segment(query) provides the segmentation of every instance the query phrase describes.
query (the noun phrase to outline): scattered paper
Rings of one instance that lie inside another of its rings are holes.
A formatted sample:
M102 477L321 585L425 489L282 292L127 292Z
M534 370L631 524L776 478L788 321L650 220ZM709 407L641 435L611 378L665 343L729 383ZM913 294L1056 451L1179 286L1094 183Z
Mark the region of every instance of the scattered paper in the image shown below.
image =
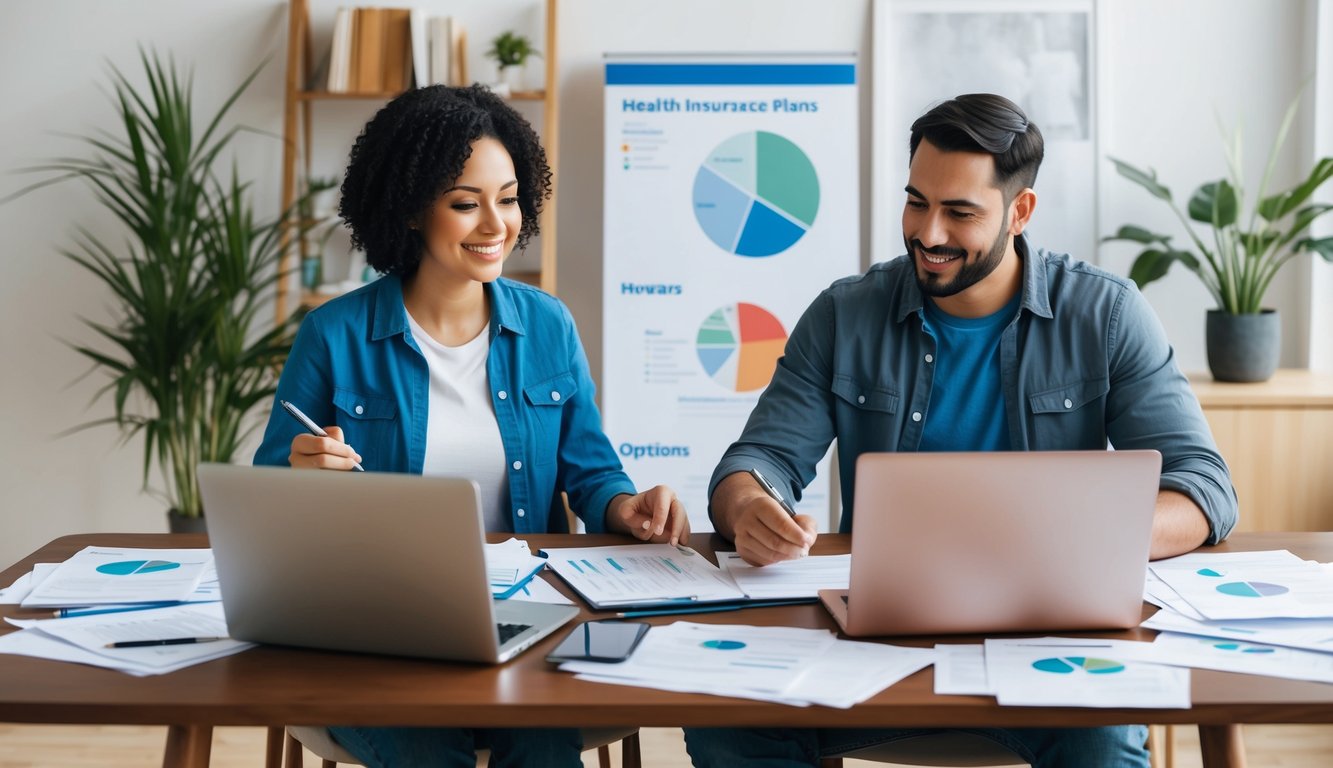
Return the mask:
M1059 638L986 639L985 658L988 678L1000 705L1035 706L1067 706L1129 708L1190 708L1189 670L1136 660L1124 647L1131 645L1148 645L1129 641Z
M34 565L34 570L22 575L10 586L0 591L0 604L20 604L31 592L38 585L58 567L60 563L39 563Z
M1122 649L1122 655L1139 655L1141 659L1155 663L1300 680L1333 683L1333 654L1309 651L1225 638L1211 638L1168 632L1163 632L1153 642L1133 651Z
M511 597L516 591L514 587L529 580L547 564L543 558L533 556L526 542L512 537L504 542L485 545L484 554L488 580L493 596L503 598Z
M935 677L934 690L935 694L962 695L995 695L988 681L984 646L980 644L937 644L935 648L936 656L934 673Z
M1268 619L1225 621L1199 621L1167 611L1159 611L1141 625L1154 630L1247 641L1329 653L1333 653L1333 619Z
M39 621L10 621L26 629L0 637L0 652L95 665L137 675L161 674L243 651L254 644L229 638L221 603L195 603L142 611ZM221 637L225 639L206 643L126 648L107 648L108 643L138 640L168 639L180 637Z
M717 556L720 567L731 575L736 585L748 598L758 600L816 598L820 589L848 589L851 555L811 556L759 567L746 563L738 553L721 551Z
M22 607L56 607L127 603L184 601L192 595L212 562L212 554L210 549L150 549L90 547L63 562L22 601Z
M525 583L507 599L511 600L566 605L573 605L574 602L561 593L552 585L540 577L534 577Z
M1237 565L1218 563L1153 564L1152 569L1157 576L1207 619L1221 620L1281 618L1333 618L1333 578L1316 565L1301 561L1293 564Z

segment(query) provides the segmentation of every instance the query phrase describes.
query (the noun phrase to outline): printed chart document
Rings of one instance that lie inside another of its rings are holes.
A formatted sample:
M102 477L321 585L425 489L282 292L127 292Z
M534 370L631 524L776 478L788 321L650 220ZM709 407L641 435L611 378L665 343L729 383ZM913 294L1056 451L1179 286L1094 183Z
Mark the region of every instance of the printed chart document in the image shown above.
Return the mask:
M592 606L599 609L697 602L720 602L744 600L746 596L726 572L721 571L706 558L688 547L665 544L635 544L623 546L545 549L548 565Z
M511 538L504 542L485 545L484 552L487 574L493 597L500 599L510 598L539 571L546 565L546 560L533 556L526 542Z
M1055 638L986 639L985 658L988 678L999 704L1022 706L1069 706L1127 708L1188 708L1190 704L1189 669L1134 660L1124 646L1150 644L1110 640Z
M1247 565L1183 563L1167 564L1157 563L1152 566L1154 573L1202 615L1211 620L1285 618L1333 618L1333 577L1316 564L1300 561L1293 564Z
M193 594L214 561L210 549L159 549L113 548L90 546L63 562L22 601L22 607L56 607L130 603L185 601Z
M31 593L32 589L38 585L60 565L56 563L39 563L34 565L34 569L18 578L8 587L0 590L0 604L11 604L18 605Z
M678 622L652 628L629 660L616 664L569 662L561 665L560 670L577 673L580 680L754 699L798 706L814 704L847 708L930 664L936 656L932 650L838 640L825 630L737 625L714 625Z
M165 673L249 649L254 644L229 639L221 602L187 604L133 612L60 619L9 621L24 630L0 637L0 652L82 663L113 669L140 676ZM127 648L106 648L107 643L140 640L155 640L182 637L221 637L225 639L204 643Z
M573 601L560 592L552 585L542 578L535 577L521 584L507 599L511 600L566 605L574 605Z
M820 589L848 589L851 555L811 556L761 567L755 567L745 562L738 553L721 551L717 555L720 567L729 573L738 587L748 598L758 600L798 599L802 598L817 599Z

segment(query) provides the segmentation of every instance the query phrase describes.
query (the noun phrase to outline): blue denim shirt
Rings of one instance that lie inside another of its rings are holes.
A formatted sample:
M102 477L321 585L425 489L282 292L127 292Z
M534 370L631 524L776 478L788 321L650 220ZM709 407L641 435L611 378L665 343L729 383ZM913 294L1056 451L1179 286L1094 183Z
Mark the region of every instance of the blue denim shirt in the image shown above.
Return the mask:
M493 403L508 467L511 524L517 533L563 532L568 528L559 491L568 491L571 506L591 533L605 531L605 509L615 494L636 492L602 429L586 357L569 311L559 300L534 288L502 278L485 286L491 307L487 370ZM294 403L318 424L340 426L347 442L356 449L366 470L422 474L425 454L429 395L429 369L409 329L400 279L390 275L311 311L302 323L278 385L276 398ZM255 465L288 465L291 440L304 430L276 404L254 461Z
M1161 488L1180 491L1196 502L1208 518L1211 544L1224 539L1237 521L1237 501L1226 464L1218 452L1201 409L1150 306L1131 282L1064 255L1032 250L1021 236L1016 243L1024 271L1021 308L1001 336L1001 390L1010 443L1014 450L1157 449L1163 456ZM795 326L770 384L753 411L738 441L730 446L712 475L709 496L724 476L756 467L798 499L832 440L837 439L844 513L840 530L850 532L854 510L854 468L861 452L918 451L925 424L932 418L951 419L951 414L930 411L935 340L923 326L923 300L910 259L905 256L873 266L867 273L837 281L819 295Z

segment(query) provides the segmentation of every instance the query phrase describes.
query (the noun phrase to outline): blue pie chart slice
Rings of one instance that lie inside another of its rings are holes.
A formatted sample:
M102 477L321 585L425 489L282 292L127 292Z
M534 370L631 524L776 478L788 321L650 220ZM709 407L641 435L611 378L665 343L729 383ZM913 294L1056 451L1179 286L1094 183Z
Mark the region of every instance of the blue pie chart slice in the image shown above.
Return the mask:
M785 137L766 131L749 131L732 136L715 146L700 165L694 181L692 200L695 217L705 235L723 250L744 257L767 257L782 253L799 241L814 224L820 203L820 184L814 165L802 149Z
M740 641L719 639L705 641L701 643L702 647L725 651L738 650L746 647L746 643Z
M1231 596L1251 598L1270 597L1285 594L1290 591L1287 587L1276 584L1253 581L1242 581L1238 582L1227 582L1216 587L1218 592Z

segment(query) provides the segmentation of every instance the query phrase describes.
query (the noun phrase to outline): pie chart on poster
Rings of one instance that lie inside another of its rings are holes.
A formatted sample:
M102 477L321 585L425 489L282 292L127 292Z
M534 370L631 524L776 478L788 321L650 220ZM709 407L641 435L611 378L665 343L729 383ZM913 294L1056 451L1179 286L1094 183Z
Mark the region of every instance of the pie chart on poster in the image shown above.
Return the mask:
M758 305L739 302L718 308L703 321L696 338L696 351L705 373L721 386L738 393L765 388L771 379L778 360L782 355L788 336L780 321L772 314Z
M725 251L746 257L769 257L785 251L801 239L814 223L820 200L819 181L814 166L801 148L783 136L767 131L750 131L730 137L715 147L705 158L696 175L693 191L693 206L696 219L706 236Z

